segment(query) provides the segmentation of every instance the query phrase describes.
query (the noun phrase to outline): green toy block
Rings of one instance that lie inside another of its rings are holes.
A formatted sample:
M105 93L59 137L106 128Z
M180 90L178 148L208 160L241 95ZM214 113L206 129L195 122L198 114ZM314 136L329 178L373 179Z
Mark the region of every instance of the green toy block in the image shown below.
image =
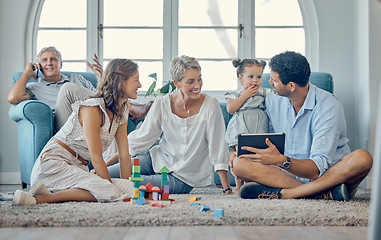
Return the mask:
M142 181L145 179L141 177L140 178L136 177L135 177L130 177L129 180L134 181Z
M160 173L169 173L170 172L168 168L165 166L164 167L163 166L159 172Z
M163 186L167 185L167 179L161 181L161 185Z
M133 166L132 168L132 172L135 173L140 173L141 171L141 167L139 166Z

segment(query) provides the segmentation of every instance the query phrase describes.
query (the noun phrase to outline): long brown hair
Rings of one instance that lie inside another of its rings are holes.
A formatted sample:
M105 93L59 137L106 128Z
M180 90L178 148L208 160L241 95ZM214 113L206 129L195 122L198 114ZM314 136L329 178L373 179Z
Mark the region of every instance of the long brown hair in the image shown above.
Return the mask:
M123 83L129 79L138 69L138 65L134 61L127 59L113 59L107 66L104 72L102 77L98 83L97 88L97 93L92 97L97 98L101 97L104 99L106 108L110 110L114 115L117 119L121 119L124 115L128 106L127 101L123 88Z

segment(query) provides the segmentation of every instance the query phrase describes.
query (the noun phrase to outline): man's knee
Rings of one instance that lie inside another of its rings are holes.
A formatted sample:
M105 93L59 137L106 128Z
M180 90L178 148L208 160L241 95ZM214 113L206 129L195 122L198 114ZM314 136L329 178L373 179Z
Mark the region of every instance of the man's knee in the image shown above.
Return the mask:
M355 155L362 167L368 171L372 168L373 162L373 158L369 152L363 149L359 149L354 151Z
M252 171L251 167L249 164L247 159L241 158L236 157L233 161L233 168L232 170L234 174L238 177L242 178L246 176L248 171L249 172L253 173L256 171Z
M356 167L357 169L361 169L363 173L364 172L369 172L372 167L373 162L373 158L369 152L363 149L360 149L356 150L343 157L343 159L349 160L352 164L352 166Z
M65 99L71 104L77 101L83 101L90 97L94 92L80 85L73 83L66 83L62 85L58 94L57 100L60 99L65 100ZM57 103L59 102L58 100Z

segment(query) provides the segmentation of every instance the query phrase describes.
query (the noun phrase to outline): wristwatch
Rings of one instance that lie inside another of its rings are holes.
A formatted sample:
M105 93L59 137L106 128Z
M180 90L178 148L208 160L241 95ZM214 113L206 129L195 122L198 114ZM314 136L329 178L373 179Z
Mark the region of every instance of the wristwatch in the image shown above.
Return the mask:
M290 158L288 157L286 157L286 161L284 162L282 166L279 167L283 169L288 169L290 166Z

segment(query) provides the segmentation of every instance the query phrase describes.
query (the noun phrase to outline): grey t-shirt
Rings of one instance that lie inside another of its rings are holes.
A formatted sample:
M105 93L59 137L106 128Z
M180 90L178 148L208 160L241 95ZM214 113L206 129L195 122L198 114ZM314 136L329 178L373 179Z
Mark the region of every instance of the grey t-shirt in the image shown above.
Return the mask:
M55 112L56 102L57 96L60 89L63 84L69 82L81 85L82 86L93 91L97 91L96 90L90 81L86 80L83 76L79 74L75 74L65 75L61 74L60 81L56 83L54 82L49 82L40 77L38 82L31 82L26 85L26 91L32 100L37 100L41 101L45 103Z

